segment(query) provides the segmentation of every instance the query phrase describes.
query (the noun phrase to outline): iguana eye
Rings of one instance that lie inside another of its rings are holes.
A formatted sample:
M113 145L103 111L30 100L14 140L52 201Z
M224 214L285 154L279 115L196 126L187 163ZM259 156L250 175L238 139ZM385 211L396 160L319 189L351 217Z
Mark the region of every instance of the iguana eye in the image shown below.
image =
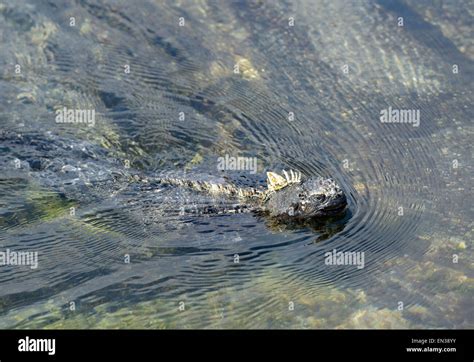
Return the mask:
M316 196L316 199L321 202L325 200L326 198L327 197L323 194L320 194Z

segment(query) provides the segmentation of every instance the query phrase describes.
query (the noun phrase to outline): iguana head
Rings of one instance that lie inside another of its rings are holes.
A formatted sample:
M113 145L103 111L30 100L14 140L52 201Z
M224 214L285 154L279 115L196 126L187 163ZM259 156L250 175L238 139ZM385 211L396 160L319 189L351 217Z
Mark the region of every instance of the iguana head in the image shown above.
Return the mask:
M268 180L268 190L265 201L265 208L272 216L297 220L302 220L325 216L333 216L342 213L345 209L347 205L347 200L344 193L334 180L320 177L310 177L305 180L301 181L301 175L292 171L289 174L284 171L284 177L272 172L267 172Z

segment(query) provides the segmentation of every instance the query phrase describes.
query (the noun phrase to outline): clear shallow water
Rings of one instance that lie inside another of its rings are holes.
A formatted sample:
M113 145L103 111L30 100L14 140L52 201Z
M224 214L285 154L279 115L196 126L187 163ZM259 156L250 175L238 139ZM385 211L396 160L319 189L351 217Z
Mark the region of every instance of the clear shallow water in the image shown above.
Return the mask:
M379 328L472 328L473 267L472 262L472 75L473 69L472 4L455 2L436 5L413 2L367 2L354 5L336 1L294 2L271 5L255 2L185 2L181 4L141 1L132 5L125 2L3 2L0 6L0 25L2 29L0 120L2 126L0 198L0 249L39 251L38 268L0 266L0 327L5 328ZM258 158L258 173L228 172L234 179L241 175L252 182L264 181L265 170L298 169L306 175L321 174L337 178L349 196L350 212L345 219L311 228L286 228L248 214L210 216L179 215L169 210L198 202L197 196L182 190L146 191L106 183L114 173L140 173L148 175L186 171L188 175L223 174L217 170L217 158L227 155ZM62 107L96 110L95 126L55 123L55 110ZM332 250L365 252L365 267L325 265L325 253ZM387 108L420 110L420 125L381 123L380 112ZM34 169L36 159L46 164L82 167L80 172L69 174ZM64 186L64 182L76 179L77 184ZM15 73L15 64L21 64L21 73ZM75 16L76 26L70 26L70 17ZM405 26L396 25L401 15ZM287 24L293 16L295 27Z

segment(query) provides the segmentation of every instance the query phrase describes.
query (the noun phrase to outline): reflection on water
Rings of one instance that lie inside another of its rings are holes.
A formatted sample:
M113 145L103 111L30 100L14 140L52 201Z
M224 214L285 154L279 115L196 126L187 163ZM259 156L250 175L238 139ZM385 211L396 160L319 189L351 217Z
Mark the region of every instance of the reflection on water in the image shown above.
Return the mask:
M339 1L292 1L280 6L256 1L219 3L214 1L156 2L143 0L132 3L117 1L44 2L9 0L0 3L2 39L0 90L0 251L38 251L38 269L15 265L0 265L0 328L236 328L472 328L473 267L472 256L472 80L474 49L469 33L473 22L465 10L471 4L416 1L373 1L357 5ZM297 169L307 176L320 175L336 178L348 195L349 209L343 218L319 221L310 225L283 225L250 213L209 215L181 214L180 209L224 201L190 191L140 186L131 178L175 174L197 179L226 177L241 185L264 185L266 170ZM257 158L257 172L216 169L219 156ZM56 110L95 110L93 121L58 122ZM328 253L347 257L331 265L326 262ZM352 255L364 255L363 268L351 262Z

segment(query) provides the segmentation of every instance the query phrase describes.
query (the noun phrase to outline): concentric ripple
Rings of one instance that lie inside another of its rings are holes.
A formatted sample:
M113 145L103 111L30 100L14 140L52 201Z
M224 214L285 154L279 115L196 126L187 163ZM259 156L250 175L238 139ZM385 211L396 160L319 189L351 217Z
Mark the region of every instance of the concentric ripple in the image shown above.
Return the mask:
M467 243L472 231L472 110L472 44L456 33L437 7L427 13L412 1L371 1L357 5L342 1L288 1L278 5L256 1L223 2L207 1L124 2L83 0L54 5L23 0L6 2L0 9L0 26L6 51L0 55L5 70L19 63L24 66L20 76L4 70L0 75L0 140L0 249L38 251L39 269L0 266L0 327L159 328L217 327L230 328L374 328L387 319L390 327L473 327L472 317L462 307L473 297L466 283L472 283L472 250ZM250 213L204 215L198 211L210 206L233 207L231 202L184 190L120 181L120 176L154 177L165 174L183 174L192 179L207 175L213 180L229 179L241 185L265 184L265 171L298 170L305 176L320 175L335 178L347 194L349 206L345 216L304 226L284 225ZM96 110L95 126L55 123L55 111L63 107ZM257 170L217 170L219 156L256 158ZM381 122L384 110L409 110L420 113L419 124ZM328 254L340 252L363 254L363 264L329 265ZM459 4L443 7L453 16L467 21ZM57 164L76 171L53 173ZM81 308L72 313L68 306L73 301ZM400 300L404 303L405 313L395 311ZM404 16L406 27L398 26L398 16ZM453 73L453 63L463 74ZM453 264L453 253L461 259ZM72 13L77 25L70 25Z

